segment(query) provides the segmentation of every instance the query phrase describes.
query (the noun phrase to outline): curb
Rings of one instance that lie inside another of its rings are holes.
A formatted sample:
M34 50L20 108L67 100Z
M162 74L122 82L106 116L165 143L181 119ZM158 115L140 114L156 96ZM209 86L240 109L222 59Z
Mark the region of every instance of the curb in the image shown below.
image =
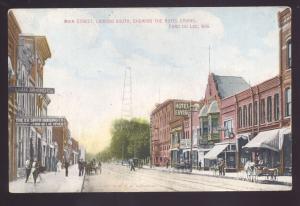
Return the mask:
M197 175L211 177L227 179L230 179L244 181L249 181L244 178L235 177L223 176L213 175L207 174L203 174L187 172L183 171L184 172L178 171L162 170L158 170L154 168L143 168L141 169L146 169L160 171L170 173L188 174L193 175ZM292 183L286 182L275 181L267 180L259 180L253 183L265 184L282 185L288 186L292 186Z
M82 192L84 188L85 174L85 173L84 171L83 179L81 187L80 192Z

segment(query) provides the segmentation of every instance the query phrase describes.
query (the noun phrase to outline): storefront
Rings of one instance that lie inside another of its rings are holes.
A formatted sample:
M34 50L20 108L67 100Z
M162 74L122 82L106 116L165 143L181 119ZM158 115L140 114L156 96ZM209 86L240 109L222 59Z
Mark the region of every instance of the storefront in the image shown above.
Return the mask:
M243 170L244 167L247 161L251 161L251 152L250 152L247 150L243 149L243 148L250 140L251 133L241 133L243 134L239 134L238 133L236 142L237 144L237 164L238 170Z
M223 159L225 162L225 167L227 172L232 172L236 171L236 143L232 142L224 142L220 143L216 143L214 147L204 156L204 160L205 159L209 161L209 167L211 167L217 164L218 163L218 159Z
M256 135L252 140L243 147L244 150L251 152L252 156L252 161L256 162L260 159L262 159L263 163L266 167L275 168L279 168L281 174L291 175L292 161L292 137L290 128L283 128L281 129L277 129L266 131L261 132Z

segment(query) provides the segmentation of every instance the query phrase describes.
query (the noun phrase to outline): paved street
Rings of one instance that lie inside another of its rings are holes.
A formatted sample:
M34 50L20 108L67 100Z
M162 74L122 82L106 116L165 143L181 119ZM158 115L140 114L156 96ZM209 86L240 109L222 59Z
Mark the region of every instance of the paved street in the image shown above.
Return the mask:
M149 192L172 191L274 191L291 190L292 186L264 184L254 183L246 181L227 179L197 175L183 174L163 172L158 170L142 169L138 169L134 172L130 172L130 170L127 166L108 164L103 164L102 174L87 176L85 179L83 192Z

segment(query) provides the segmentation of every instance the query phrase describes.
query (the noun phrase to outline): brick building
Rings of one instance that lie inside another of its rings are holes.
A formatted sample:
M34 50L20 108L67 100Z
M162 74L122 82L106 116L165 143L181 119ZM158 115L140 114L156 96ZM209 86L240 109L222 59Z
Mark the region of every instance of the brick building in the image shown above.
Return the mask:
M69 161L71 160L72 156L72 143L70 131L68 127L68 122L66 118L65 117L61 117L64 118L64 125L59 127L53 127L52 130L53 140L57 143L58 147L57 154L57 159L63 163L64 163L66 159Z
M151 150L152 158L152 163L157 166L166 165L167 160L171 161L171 135L171 124L172 128L177 120L182 126L183 117L175 115L175 111L174 107L176 102L180 101L181 102L185 102L190 103L190 101L184 100L169 99L164 102L155 106L157 107L152 111L150 119L151 119L151 138L152 152Z
M222 132L221 137L223 144L231 143L232 145L236 144L235 161L236 164L230 165L230 161L227 161L227 167L233 166L240 170L248 160L257 160L259 155L268 167L280 167L280 173L289 173L292 166L291 149L292 142L291 129L291 40L290 9L286 9L278 14L279 23L280 47L280 66L279 75L269 79L261 83L234 95L224 99L221 102L221 122L224 128ZM227 152L229 148L224 148L223 153Z
M73 138L71 138L72 144L72 148L71 161L70 159L71 163L72 164L76 164L78 163L79 155L79 145L78 141Z
M202 160L202 165L206 168L215 163L218 158L225 158L226 155L235 155L234 152L236 148L230 145L234 144L229 142L229 143L225 145L221 142L221 135L222 133L220 129L224 129L223 125L222 116L222 101L227 98L237 93L249 88L250 86L242 77L232 76L225 76L215 75L214 73L210 73L208 77L208 81L205 93L205 97L203 101L204 105L200 111L199 116L200 130L199 147L202 152L198 155L200 155ZM228 146L228 153L223 152L226 148ZM232 160L232 157L228 158L228 159Z
M19 25L12 11L8 12L8 86L16 86L16 80L17 60L18 40L21 30ZM16 115L17 106L16 101L16 93L9 93L8 100L8 135L9 135L8 139L9 147L9 181L13 180L17 178L17 152L16 147L17 143L16 136L16 126L14 122Z

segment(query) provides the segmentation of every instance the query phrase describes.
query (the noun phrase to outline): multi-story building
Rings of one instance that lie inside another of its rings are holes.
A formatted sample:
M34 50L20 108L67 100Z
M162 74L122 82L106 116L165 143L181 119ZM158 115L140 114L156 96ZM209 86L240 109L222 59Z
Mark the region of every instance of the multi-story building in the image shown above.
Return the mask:
M218 157L222 156L224 158L225 154L219 154L224 150L226 146L220 143L221 137L221 132L223 123L221 120L221 109L222 101L228 97L245 90L251 86L241 77L233 76L224 76L216 75L213 73L209 73L208 81L205 93L204 104L199 114L200 130L199 148L202 148L201 156L205 155L203 159L202 165L206 168L215 163ZM230 146L230 151L236 148Z
M17 78L17 82L16 86L23 87L43 87L43 68L46 60L52 56L47 42L46 37L21 34L19 36L18 56L17 63L17 70L16 74ZM42 163L42 138L44 129L42 127L26 126L17 126L17 159L18 175L20 176L24 175L24 164L27 158L31 160L36 159ZM28 117L33 118L43 116L42 109L40 106L41 98L43 95L31 93L17 93L17 117ZM47 105L50 103L49 97L45 99Z
M162 103L157 105L155 109L151 112L151 128L152 160L153 164L158 165L164 165L171 160L171 163L174 164L180 160L180 156L183 160L183 148L187 151L190 147L188 139L190 139L190 129L185 128L183 123L184 119L188 117L188 114L183 116L177 116L175 113L175 102L184 102L190 104L191 101L185 100L169 99ZM197 121L194 117L195 120L193 125L197 127ZM192 100L192 105L199 102L193 101ZM197 116L194 112L193 117ZM187 119L188 125L190 121ZM173 132L176 131L176 136ZM178 144L178 147L173 146ZM175 135L177 140L175 141ZM170 157L172 152L172 158ZM183 132L186 131L186 133Z
M223 128L221 137L223 145L229 145L230 142L236 148L236 152L231 150L229 146L223 149L222 153L226 154L227 159L226 163L228 168L233 166L240 170L248 160L255 161L260 156L268 167L279 167L281 175L290 173L292 165L292 149L291 120L291 71L292 67L291 44L291 13L290 9L286 9L278 14L280 42L280 70L278 75L228 98L223 99L221 103L221 121ZM235 156L235 164L232 163Z
M76 164L78 163L79 153L79 146L78 141L73 138L71 138L72 144L72 149L71 160L71 164Z
M64 121L63 126L57 126L52 128L52 130L53 140L57 143L58 147L57 154L57 159L63 163L66 161L64 160L70 161L72 156L72 143L70 131L68 127L68 122L66 118L64 117L60 117L64 119Z
M18 41L19 35L21 31L20 27L12 11L8 12L8 86L16 86L16 79L17 61ZM16 115L17 106L16 101L16 93L9 93L8 100L8 132L9 138L8 136L9 154L9 181L13 180L17 178L17 154L16 147L17 143L16 138L16 126L14 122Z

